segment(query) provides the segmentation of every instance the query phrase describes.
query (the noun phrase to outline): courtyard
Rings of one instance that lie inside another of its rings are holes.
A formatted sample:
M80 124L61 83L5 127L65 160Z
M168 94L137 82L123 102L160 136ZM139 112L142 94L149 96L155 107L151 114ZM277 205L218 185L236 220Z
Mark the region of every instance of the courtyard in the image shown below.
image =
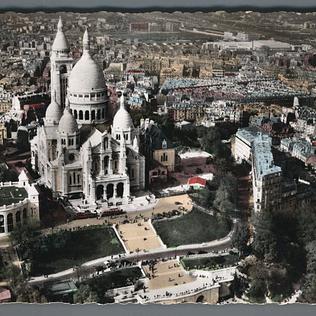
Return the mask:
M175 209L178 210L184 208L188 211L188 212L192 210L192 203L191 199L188 194L183 194L181 195L180 195L165 197L159 199L158 202L152 211L153 214L156 214L165 212L169 212Z
M181 245L202 243L207 242L224 237L229 233L231 226L227 220L211 215L196 209L194 209L190 212L174 219L154 221L153 226L164 243L169 247L175 247Z
M100 225L104 221L111 224L121 224L127 220L131 221L135 219L144 218L150 218L157 214L168 213L172 212L174 210L179 210L182 214L184 207L188 212L192 210L192 203L191 199L188 194L181 194L181 195L159 198L155 204L148 205L148 208L140 210L129 209L126 214L108 216L101 219L94 218L80 219L74 220L68 223L59 225L54 229L66 229L80 227L84 227L88 225Z
M18 249L21 260L25 260L30 263L30 275L37 276L55 273L79 265L83 263L97 258L104 257L124 252L124 250L113 229L113 228L105 226L98 226L94 227L87 227L74 230L62 231L52 234L38 237L34 240L31 240Z
M127 223L119 225L117 229L125 245L129 252L133 252L143 250L149 250L154 249L161 248L163 245L160 240L156 233L152 227L149 221L141 220L132 223Z
M184 284L189 283L196 279L190 275L182 266L178 260L168 260L166 261L160 261L154 264L143 265L143 269L145 273L149 278L146 285L150 290L163 288L175 286Z

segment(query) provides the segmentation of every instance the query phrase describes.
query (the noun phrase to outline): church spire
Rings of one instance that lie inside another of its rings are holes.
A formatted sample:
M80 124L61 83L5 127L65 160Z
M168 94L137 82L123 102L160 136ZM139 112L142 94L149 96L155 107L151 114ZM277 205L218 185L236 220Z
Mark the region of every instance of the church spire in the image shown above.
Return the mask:
M69 100L68 96L66 96L65 101L65 109L70 110Z
M63 25L62 21L61 16L59 16L59 20L57 25L57 29L58 31L62 31Z
M139 152L139 149L138 140L136 136L136 134L133 141L133 149L137 152Z
M69 52L69 45L67 40L64 34L63 29L63 25L61 17L59 17L59 20L57 26L57 31L52 47L52 51L59 52Z
M90 51L90 38L89 36L87 26L83 36L83 50L84 54L85 52L89 53Z
M123 94L123 92L120 98L120 108L124 109L125 107L125 98Z

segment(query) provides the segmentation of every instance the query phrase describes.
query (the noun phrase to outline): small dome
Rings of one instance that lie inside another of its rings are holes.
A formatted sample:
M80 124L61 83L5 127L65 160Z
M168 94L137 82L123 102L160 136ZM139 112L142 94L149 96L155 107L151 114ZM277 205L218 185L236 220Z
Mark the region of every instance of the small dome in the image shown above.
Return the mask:
M120 107L118 111L116 113L113 120L113 129L116 130L127 130L130 128L134 128L133 122L131 116L127 110L126 110L124 102L124 96L122 95L120 99Z
M70 107L66 107L62 116L59 123L58 130L60 133L69 134L73 134L77 132L78 130L78 125L76 120L72 114L69 108Z
M59 122L60 118L61 118L63 113L61 108L53 98L51 102L49 105L46 110L45 118L47 121L54 122Z
M61 18L59 18L58 27L58 29L52 46L52 50L55 51L69 51L69 45L67 40L63 32L62 28L63 26Z

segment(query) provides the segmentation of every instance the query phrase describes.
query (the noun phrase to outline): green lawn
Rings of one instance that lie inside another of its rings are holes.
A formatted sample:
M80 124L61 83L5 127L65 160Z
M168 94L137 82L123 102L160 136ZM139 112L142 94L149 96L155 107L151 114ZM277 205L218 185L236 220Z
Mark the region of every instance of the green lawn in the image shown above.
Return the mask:
M229 255L213 257L191 258L193 259L185 258L181 260L185 269L189 270L192 269L219 269L223 267L224 266L231 266L237 263L239 259L239 258L238 254L229 254Z
M17 203L24 200L27 196L28 196L26 191L24 188L20 188L13 186L11 187L1 187L0 190L0 206L6 205L10 205L13 203Z
M189 213L177 218L169 220L155 221L153 224L157 232L163 241L168 247L172 247L186 244L201 243L210 241L224 237L229 233L231 224L225 220L219 220L214 216L205 213L196 209L194 209Z
M24 259L30 259L31 263L31 275L35 276L54 273L64 270L94 259L124 252L123 248L116 236L114 231L111 227L101 226L85 228L75 231L63 231L50 235L38 237L19 250L20 256Z

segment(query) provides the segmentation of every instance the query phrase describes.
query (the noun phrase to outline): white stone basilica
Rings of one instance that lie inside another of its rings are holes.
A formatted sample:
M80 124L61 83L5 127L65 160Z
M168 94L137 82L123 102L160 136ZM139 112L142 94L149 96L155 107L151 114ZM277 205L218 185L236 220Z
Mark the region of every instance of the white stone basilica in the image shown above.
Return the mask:
M55 193L64 196L80 195L84 204L93 205L97 203L110 206L129 203L130 190L139 190L145 187L145 158L139 152L139 129L134 127L131 116L125 108L124 96L121 96L119 109L115 115L111 127L107 116L108 94L103 71L91 56L89 35L86 29L83 38L83 54L74 67L68 43L62 29L62 21L59 20L57 33L52 47L51 58L51 102L47 109L43 125L38 128L37 135L31 142L32 166L41 176L41 181Z

